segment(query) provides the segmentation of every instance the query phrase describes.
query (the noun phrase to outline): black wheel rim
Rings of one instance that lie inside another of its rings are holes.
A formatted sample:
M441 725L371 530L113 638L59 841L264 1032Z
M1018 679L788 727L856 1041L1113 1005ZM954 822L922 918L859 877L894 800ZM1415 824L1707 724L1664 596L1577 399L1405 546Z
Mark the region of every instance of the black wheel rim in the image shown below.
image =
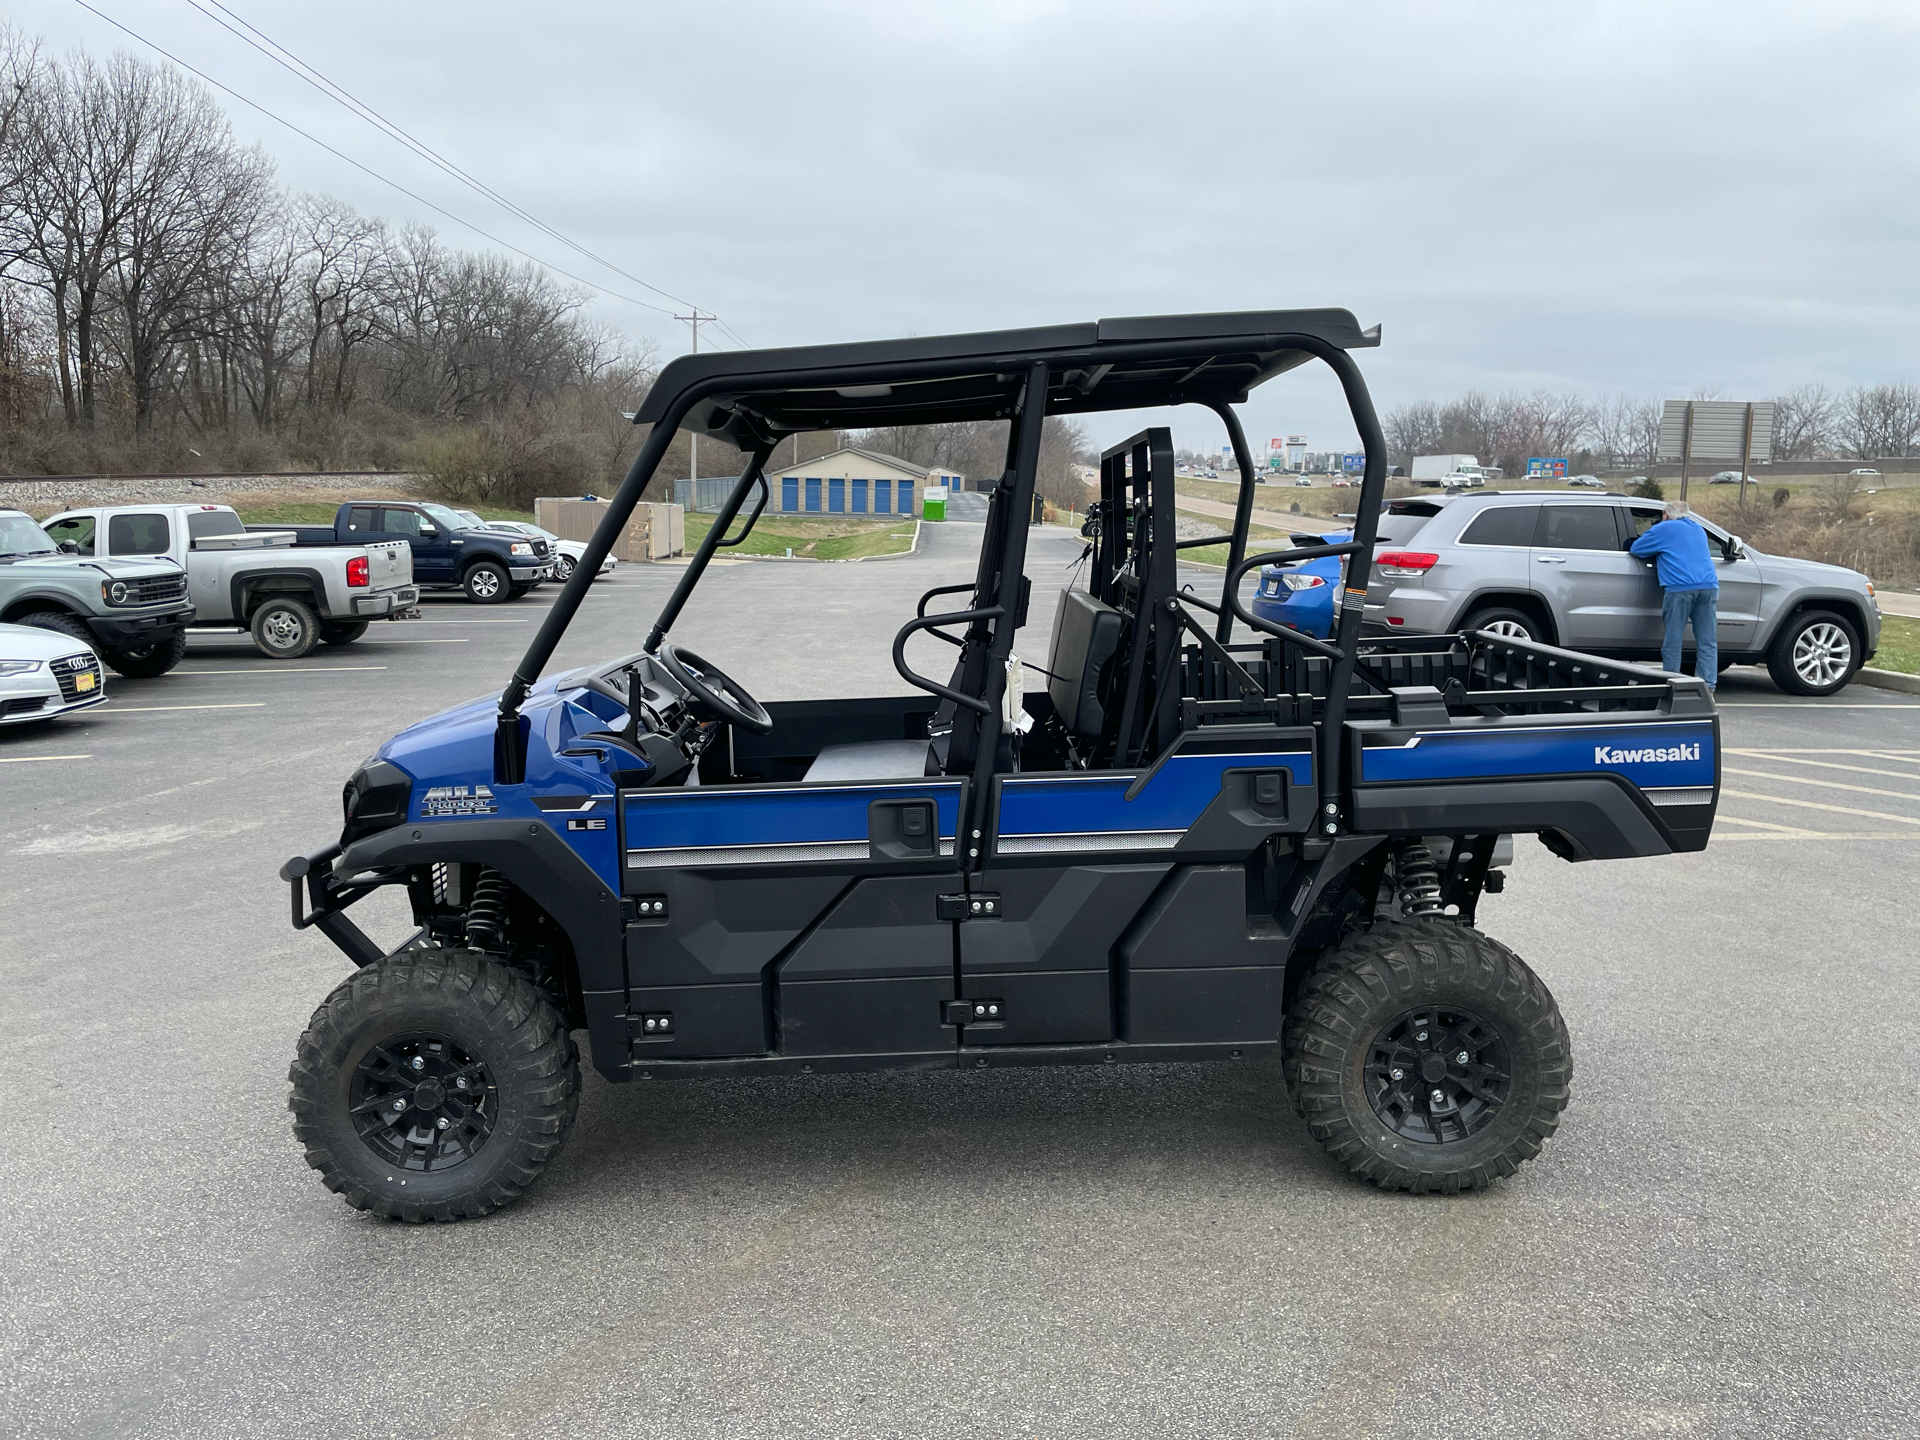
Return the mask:
M355 1069L349 1095L349 1111L360 1139L389 1165L409 1172L440 1173L470 1161L486 1145L498 1114L498 1091L487 1068L445 1036L422 1033L396 1037L371 1048Z
M1505 1104L1512 1082L1507 1048L1497 1031L1481 1017L1463 1009L1442 1006L1406 1011L1380 1030L1369 1047L1363 1075L1369 1100L1378 1118L1401 1138L1428 1144L1459 1143L1481 1130Z

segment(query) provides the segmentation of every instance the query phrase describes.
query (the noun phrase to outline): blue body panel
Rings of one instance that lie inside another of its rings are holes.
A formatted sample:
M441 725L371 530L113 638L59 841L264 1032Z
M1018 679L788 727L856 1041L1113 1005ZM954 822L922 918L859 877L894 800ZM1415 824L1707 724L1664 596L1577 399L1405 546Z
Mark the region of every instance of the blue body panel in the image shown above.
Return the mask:
M1002 778L996 832L1003 837L1187 830L1220 792L1224 772L1230 769L1287 769L1292 785L1312 785L1313 758L1308 751L1243 754L1174 755L1162 764L1131 802L1124 796L1137 777L1132 774L1090 776L1070 773Z
M1605 772L1618 773L1640 788L1709 787L1716 783L1717 762L1712 721L1665 721L1651 724L1470 727L1421 732L1406 746L1367 746L1360 754L1361 783L1490 779Z
M1260 581L1250 605L1251 612L1261 619L1291 627L1313 638L1328 639L1332 633L1335 616L1334 598L1339 586L1343 562L1342 557L1330 556L1283 566L1263 566L1259 572ZM1288 590L1280 580L1286 574L1317 576L1323 581L1322 585L1303 590ZM1351 531L1330 533L1322 537L1330 543L1339 543L1351 538ZM1277 593L1268 593L1277 586Z
M675 788L630 792L623 799L629 849L705 849L866 841L869 837L869 807L875 800L931 799L936 807L938 837L949 841L957 837L961 780L931 777L926 780L845 784L800 784L778 787Z

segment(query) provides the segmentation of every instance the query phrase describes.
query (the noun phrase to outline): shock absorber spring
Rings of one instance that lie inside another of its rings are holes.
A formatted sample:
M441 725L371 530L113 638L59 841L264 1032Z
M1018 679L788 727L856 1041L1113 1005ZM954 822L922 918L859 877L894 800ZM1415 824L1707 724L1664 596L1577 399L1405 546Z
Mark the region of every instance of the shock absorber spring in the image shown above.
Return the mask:
M511 887L505 877L492 867L482 867L472 887L472 897L466 911L466 934L469 945L475 949L500 951L506 949L507 903Z
M1407 843L1396 851L1395 862L1399 906L1403 915L1408 918L1441 914L1444 910L1439 871L1429 848L1423 844Z

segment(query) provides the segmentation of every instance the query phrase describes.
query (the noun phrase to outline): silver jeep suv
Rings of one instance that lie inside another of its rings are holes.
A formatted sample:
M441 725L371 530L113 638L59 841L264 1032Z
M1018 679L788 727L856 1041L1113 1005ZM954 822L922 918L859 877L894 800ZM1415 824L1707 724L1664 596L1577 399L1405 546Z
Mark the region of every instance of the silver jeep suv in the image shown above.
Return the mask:
M1652 564L1626 553L1631 542L1662 516L1660 502L1617 496L1556 493L1486 493L1388 502L1364 614L1370 634L1484 629L1618 658L1658 661L1662 637L1662 595ZM1764 663L1781 689L1800 695L1825 696L1841 690L1877 649L1881 618L1870 580L1856 571L1806 560L1762 554L1713 524L1700 520L1713 545L1720 584L1718 631L1720 665Z

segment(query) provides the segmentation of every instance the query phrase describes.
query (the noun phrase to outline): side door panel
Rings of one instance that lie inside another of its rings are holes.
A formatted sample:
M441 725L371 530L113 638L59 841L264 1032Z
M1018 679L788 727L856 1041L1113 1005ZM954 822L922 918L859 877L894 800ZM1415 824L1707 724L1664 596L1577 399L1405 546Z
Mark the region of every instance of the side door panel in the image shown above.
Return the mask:
M1647 571L1646 563L1625 552L1614 504L1545 504L1531 555L1536 587L1550 605L1558 622L1560 643L1571 649L1629 649L1644 646L1644 589Z
M940 1004L954 992L953 923L939 914L938 895L959 889L956 841L966 781L930 776L917 781L710 786L622 790L623 891L633 899L640 919L627 938L629 1009L635 1017L674 1015L669 1031L635 1032L635 1047L663 1058L778 1053L820 1055L952 1050L955 1034L941 1026ZM682 1026L676 1007L709 1018L701 1032Z
M1271 834L1303 831L1313 819L1312 731L1252 726L1186 734L1176 749L1145 772L1011 774L996 778L991 853L973 888L968 919L959 926L962 1000L1003 1002L1000 1028L970 1023L962 1033L962 1045L1066 1044L1130 1038L1119 1025L1125 980L1115 957L1122 940L1177 862L1214 859L1244 860ZM992 898L999 915L971 912L972 899Z

